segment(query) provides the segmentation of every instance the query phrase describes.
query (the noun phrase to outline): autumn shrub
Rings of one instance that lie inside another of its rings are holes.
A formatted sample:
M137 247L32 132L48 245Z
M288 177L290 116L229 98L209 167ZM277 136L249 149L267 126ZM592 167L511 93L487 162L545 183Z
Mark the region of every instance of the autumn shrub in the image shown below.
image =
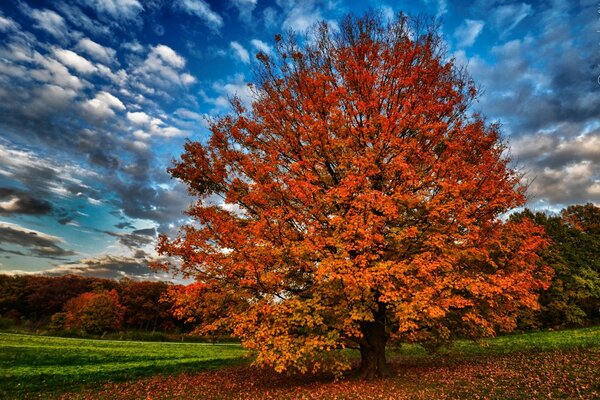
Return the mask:
M80 330L92 334L100 334L111 331L115 331L121 328L124 315L126 309L120 304L117 292L114 290L101 292L87 292L69 300L65 306L66 319L65 326L70 329Z

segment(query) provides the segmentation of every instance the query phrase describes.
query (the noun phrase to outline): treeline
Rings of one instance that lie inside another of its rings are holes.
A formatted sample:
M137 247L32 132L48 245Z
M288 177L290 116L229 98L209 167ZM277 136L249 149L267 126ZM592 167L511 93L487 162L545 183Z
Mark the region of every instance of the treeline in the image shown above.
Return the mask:
M75 332L93 334L115 331L136 331L178 333L191 331L196 323L209 313L202 300L207 294L202 284L194 284L185 286L159 282L124 280L119 281L70 275L55 277L32 275L0 275L0 328L15 325L34 330L48 330L56 332ZM529 218L545 229L549 243L542 256L542 263L555 270L550 286L539 295L540 309L536 311L522 311L517 328L521 330L554 329L600 324L600 208L590 204L569 207L556 216L527 210L511 215L511 219Z
M37 275L0 275L0 314L2 327L15 326L31 330L46 330L95 334L114 331L129 330L152 332L180 332L191 329L184 322L174 316L172 310L173 305L169 291L176 291L182 287L164 282L137 281L125 279L119 281L71 275L53 277Z
M549 288L540 294L540 310L523 312L518 326L521 330L574 327L600 324L600 208L591 204L570 206L557 215L550 215L540 212L534 213L528 210L512 215L512 219L529 218L544 228L551 243L543 253L542 262L555 271Z

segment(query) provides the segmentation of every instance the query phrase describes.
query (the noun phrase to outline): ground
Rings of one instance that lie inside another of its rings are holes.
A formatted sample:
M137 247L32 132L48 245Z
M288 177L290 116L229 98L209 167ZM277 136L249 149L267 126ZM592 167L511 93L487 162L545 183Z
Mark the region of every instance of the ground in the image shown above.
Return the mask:
M126 399L431 399L473 399L482 398L499 399L600 398L600 327L586 329L504 336L478 343L462 341L440 354L428 355L419 346L407 346L390 352L394 377L366 382L350 377L337 382L328 376L292 376L278 375L249 366L238 345L220 346L180 343L103 342L10 335L0 335L0 398Z

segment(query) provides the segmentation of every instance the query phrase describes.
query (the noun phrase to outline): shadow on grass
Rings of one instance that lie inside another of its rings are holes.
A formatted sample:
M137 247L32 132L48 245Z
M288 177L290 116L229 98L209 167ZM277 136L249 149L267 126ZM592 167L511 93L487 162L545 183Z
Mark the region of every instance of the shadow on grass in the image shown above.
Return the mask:
M247 363L247 358L232 358L228 359L196 360L161 365L158 359L156 364L151 360L145 359L143 363L151 365L142 365L136 362L131 363L117 361L117 367L114 368L114 360L104 366L112 366L114 369L104 367L100 363L95 370L83 370L79 373L60 374L44 373L36 373L34 367L28 375L11 376L5 372L0 374L0 399L21 399L46 398L50 395L56 396L67 391L74 391L94 386L101 383L130 381L145 377L162 374L191 373L222 368L228 366Z

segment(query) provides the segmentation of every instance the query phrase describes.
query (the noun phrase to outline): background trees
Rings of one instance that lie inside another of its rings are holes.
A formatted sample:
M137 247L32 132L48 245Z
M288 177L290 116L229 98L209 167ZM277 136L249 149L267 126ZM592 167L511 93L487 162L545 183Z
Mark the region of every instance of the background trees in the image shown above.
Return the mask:
M514 328L517 309L537 307L537 290L546 287L549 271L539 265L539 254L546 244L542 230L525 218L503 224L499 216L525 202L518 175L508 167L498 129L467 110L476 93L473 83L444 56L438 33L403 16L388 24L369 14L363 18L347 17L334 34L325 23L315 28L301 46L295 37L277 38L277 55L273 59L261 53L255 101L250 111L234 100L234 113L214 122L208 143L188 142L181 158L170 171L199 199L187 212L196 222L183 226L179 238L160 237L159 252L181 258L181 269L205 286L220 310L203 329L229 328L248 347L258 351L257 362L282 370L345 366L335 361L320 361L321 354L349 345L361 349L363 376L386 374L385 345L390 338L434 344L460 336L480 336Z
M550 287L540 295L541 310L524 312L519 323L523 329L540 328L555 328L581 326L600 322L600 208L591 204L571 206L563 210L560 215L550 215L540 212L534 213L528 210L511 216L514 221L523 218L530 218L543 227L552 243L543 253L543 262L555 270Z
M120 330L125 312L125 308L120 303L116 289L111 291L93 292L87 292L69 300L65 306L65 326L71 329L82 330L87 333L100 334L106 332Z

